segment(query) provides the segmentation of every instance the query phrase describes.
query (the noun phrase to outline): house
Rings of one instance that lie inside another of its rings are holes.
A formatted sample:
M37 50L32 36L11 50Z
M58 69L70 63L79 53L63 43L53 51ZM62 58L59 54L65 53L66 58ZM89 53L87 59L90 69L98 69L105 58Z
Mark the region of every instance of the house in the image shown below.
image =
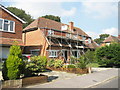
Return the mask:
M4 6L0 5L0 58L7 58L7 57L9 53L9 49L12 44L14 44L15 41L18 42L19 45L22 45L23 44L22 39L22 32L23 28L22 27L23 23L25 23L24 21L12 13L6 8Z
M103 46L108 45L114 42L120 43L120 35L118 35L118 37L110 35L101 43L100 47L101 46Z
M70 56L73 56L78 57L82 54L88 49L94 50L97 46L97 44L93 41L91 37L87 35L84 31L77 27L74 27L74 23L73 22L69 22L69 24L65 24L48 19L47 19L40 17L34 21L23 30L23 42L25 46L24 48L24 52L22 53L28 54L39 55L43 56L47 56L48 58L63 59L65 63L70 61Z

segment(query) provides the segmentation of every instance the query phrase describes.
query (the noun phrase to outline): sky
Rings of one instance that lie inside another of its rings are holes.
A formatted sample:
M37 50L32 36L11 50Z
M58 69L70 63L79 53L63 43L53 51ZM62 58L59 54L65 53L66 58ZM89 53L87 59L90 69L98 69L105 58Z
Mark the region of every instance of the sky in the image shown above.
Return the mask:
M100 34L108 34L116 36L118 36L118 0L78 0L80 1L76 0L43 0L23 0L25 1L19 0L1 0L1 4L5 6L6 7L11 6L19 8L25 10L27 14L28 13L35 19L36 19L41 16L47 15L51 15L60 16L61 18L61 22L67 24L71 21L73 21L74 22L74 26L77 27L81 28L84 31L90 36L94 39L99 37Z

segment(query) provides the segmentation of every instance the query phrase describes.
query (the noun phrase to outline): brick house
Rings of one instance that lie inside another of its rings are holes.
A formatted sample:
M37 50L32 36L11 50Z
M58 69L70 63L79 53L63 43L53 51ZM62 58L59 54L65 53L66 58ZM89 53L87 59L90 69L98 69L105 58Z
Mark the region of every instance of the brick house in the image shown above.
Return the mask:
M90 36L89 36L82 30L80 28L74 27L74 23L73 22L69 22L69 24L65 24L51 20L40 17L34 21L23 30L23 42L25 46L24 48L24 52L22 52L26 54L30 54L46 56L49 58L56 58L63 59L65 63L70 61L70 56L73 56L78 57L82 54L88 49L94 50L97 46L98 47L96 43L94 42Z
M22 28L23 30L22 26L24 22L25 23L24 21L12 13L6 8L4 6L0 5L0 58L7 58L7 56L9 53L9 49L12 44L14 44L15 41L17 41L19 45L23 45L22 38Z
M120 35L118 35L118 37L110 35L101 43L100 47L101 46L103 46L111 44L113 42L115 42L120 43Z

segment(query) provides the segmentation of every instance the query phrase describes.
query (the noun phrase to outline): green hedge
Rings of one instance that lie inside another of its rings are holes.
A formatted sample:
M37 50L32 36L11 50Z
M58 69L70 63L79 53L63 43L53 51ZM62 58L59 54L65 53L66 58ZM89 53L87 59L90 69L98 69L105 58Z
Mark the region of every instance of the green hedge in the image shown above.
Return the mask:
M104 46L105 47L98 48L95 52L95 56L97 61L100 65L111 66L119 66L120 64L120 43L112 43L112 44Z

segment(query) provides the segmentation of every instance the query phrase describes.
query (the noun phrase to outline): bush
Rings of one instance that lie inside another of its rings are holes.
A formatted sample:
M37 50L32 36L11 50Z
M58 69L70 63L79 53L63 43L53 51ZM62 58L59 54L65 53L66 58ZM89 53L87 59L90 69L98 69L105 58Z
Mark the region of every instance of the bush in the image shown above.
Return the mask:
M55 68L59 68L63 66L63 60L56 59L54 65Z
M113 43L108 46L109 45L107 45L103 47L99 48L95 51L95 56L97 61L100 65L111 66L119 66L120 64L120 43Z
M22 59L22 55L21 51L20 46L14 45L10 47L10 52L6 61L5 60L3 67L4 65L3 70L3 78L6 79L10 79L11 80L20 78L20 76L22 73L23 67L24 69L23 64L24 66Z
M50 59L49 61L48 59L47 66L50 67L54 67L55 60L54 59Z
M75 64L78 60L76 57L72 56L70 58L70 64Z
M46 68L47 62L47 58L44 56L35 56L30 58L30 62L26 61L25 62L26 66L25 67L25 73L24 71L25 76L30 76L34 75L34 74L45 70Z
M76 66L72 64L68 65L67 64L67 68L76 68Z
M79 68L83 69L87 67L86 66L89 62L89 60L84 56L86 55L82 55L78 60L78 63L76 63L76 67Z

